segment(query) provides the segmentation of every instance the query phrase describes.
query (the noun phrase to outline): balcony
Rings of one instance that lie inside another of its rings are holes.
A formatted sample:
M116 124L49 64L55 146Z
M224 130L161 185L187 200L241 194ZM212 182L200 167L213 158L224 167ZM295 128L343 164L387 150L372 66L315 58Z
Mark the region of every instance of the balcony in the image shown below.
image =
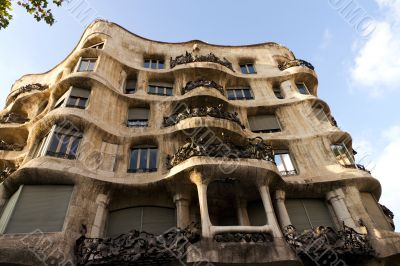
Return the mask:
M225 58L221 59L212 53L210 53L207 55L197 55L193 56L192 53L187 52L183 55L179 55L174 59L170 58L170 67L171 69L178 65L182 64L186 64L196 62L207 62L216 63L226 67L234 72L235 72L233 68L232 63L230 62Z
M215 89L221 93L223 96L224 94L224 90L222 86L213 81L199 79L195 81L189 81L181 91L182 95L194 89L199 87L203 87Z
M287 69L293 67L299 66L308 68L314 71L314 66L310 63L304 60L298 59L294 59L296 60L287 61L283 63L278 65L278 68L282 71Z
M366 166L359 164L348 164L346 165L342 165L346 168L354 169L358 169L366 172L370 174L372 173L364 167Z
M192 138L179 148L177 152L173 156L169 156L168 161L168 167L171 168L192 157L198 156L217 157L222 157L232 159L252 159L263 160L271 162L274 162L272 147L264 142L260 136L252 139L245 139L244 144L237 144L226 138L224 140L216 139L210 143L206 140L198 138Z
M29 121L29 119L22 115L17 113L11 112L1 117L0 118L0 123L4 124L8 123L12 123L23 124L28 121Z
M169 117L164 117L163 126L166 127L172 126L178 123L183 120L194 117L207 117L207 116L216 118L225 119L236 123L244 129L244 125L240 121L236 112L232 113L224 110L224 105L220 104L216 107L212 106L200 107L186 107L185 109L174 114Z
M21 87L16 90L9 95L9 98L13 100L14 100L20 95L27 92L36 91L42 91L47 89L48 87L47 85L43 85L39 83L35 83L33 84L29 84Z
M21 151L24 147L24 146L17 144L9 143L4 140L0 140L0 150L11 151Z

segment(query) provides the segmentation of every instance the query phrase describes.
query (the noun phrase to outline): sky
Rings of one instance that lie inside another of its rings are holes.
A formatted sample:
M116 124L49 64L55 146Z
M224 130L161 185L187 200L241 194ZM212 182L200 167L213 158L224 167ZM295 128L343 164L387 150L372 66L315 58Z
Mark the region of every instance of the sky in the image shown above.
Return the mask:
M96 18L102 18L116 23L137 34L150 39L171 42L177 42L198 39L214 44L239 45L273 41L287 46L295 53L296 57L311 62L315 67L319 79L318 96L327 102L341 129L350 133L353 138L353 147L358 153L356 158L358 163L365 165L382 184L383 193L380 202L390 208L395 214L396 231L400 231L400 172L395 167L400 164L400 106L400 0L309 0L305 1L291 0L270 1L260 0L243 1L223 0L184 1L180 0L129 0L95 0L66 0L63 7L53 9L57 22L50 27L44 23L38 23L20 7L14 6L14 18L7 29L0 31L0 104L4 106L5 100L14 81L27 73L39 73L48 71L64 59L73 49L79 40L86 26Z

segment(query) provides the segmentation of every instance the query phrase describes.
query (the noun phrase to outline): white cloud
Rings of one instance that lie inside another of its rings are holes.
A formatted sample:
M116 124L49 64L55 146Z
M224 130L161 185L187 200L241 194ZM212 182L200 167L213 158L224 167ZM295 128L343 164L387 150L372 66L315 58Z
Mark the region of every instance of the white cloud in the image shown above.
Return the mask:
M383 140L387 141L387 143L378 159L377 159L375 168L372 172L373 176L379 180L382 186L382 195L380 202L385 205L394 212L395 216L396 230L399 231L400 227L400 199L399 195L400 189L400 176L398 173L397 168L400 164L400 126L394 126L382 133Z
M320 47L321 49L325 49L329 47L332 41L333 37L333 36L331 32L327 27L324 31L321 44Z
M376 0L377 3L384 16L382 20L375 21L375 28L369 37L361 46L355 58L354 67L350 69L351 78L355 85L363 87L363 89L367 89L372 96L380 96L386 91L400 89L400 63L400 1L394 0Z

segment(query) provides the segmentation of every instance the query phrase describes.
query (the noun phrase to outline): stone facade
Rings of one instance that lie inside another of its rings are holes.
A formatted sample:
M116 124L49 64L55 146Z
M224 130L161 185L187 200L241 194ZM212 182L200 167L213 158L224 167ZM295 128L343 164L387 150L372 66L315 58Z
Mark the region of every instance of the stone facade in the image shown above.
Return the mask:
M46 73L26 75L15 82L7 99L5 108L0 114L0 155L1 167L0 206L3 210L0 221L0 265L176 265L188 264L199 265L348 265L397 265L400 249L400 235L393 230L390 212L376 203L382 191L379 182L363 167L354 163L351 136L338 128L327 104L317 97L318 80L312 64L296 58L290 50L276 43L267 43L244 46L211 45L197 40L181 43L168 43L149 40L136 35L113 23L97 20L87 28L76 47L66 59ZM59 187L70 187L72 191L63 213L57 192ZM170 228L159 213L173 211L176 224ZM62 217L62 223L57 230L48 230L51 221ZM38 188L58 196L54 199L36 192ZM127 220L132 219L132 228L122 231ZM41 221L47 225L30 226L30 221ZM165 231L157 232L152 222ZM54 207L54 211L44 208L45 204ZM298 213L304 207L306 217ZM136 219L140 220L140 227L135 227ZM304 220L309 221L303 233ZM23 214L32 217L27 222ZM140 210L140 217L132 215Z

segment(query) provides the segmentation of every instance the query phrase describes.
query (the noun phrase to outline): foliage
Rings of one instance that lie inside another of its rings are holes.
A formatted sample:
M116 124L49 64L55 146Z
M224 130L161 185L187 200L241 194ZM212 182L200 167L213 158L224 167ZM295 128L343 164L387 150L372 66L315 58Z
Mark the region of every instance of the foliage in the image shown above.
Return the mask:
M52 25L55 21L54 17L51 10L48 6L49 6L49 0L25 0L21 1L19 0L15 2L24 8L28 13L33 15L36 20L39 21L44 20L47 24ZM8 26L10 21L14 17L11 15L12 7L12 0L0 0L0 29L4 29ZM57 6L57 7L61 6L64 0L52 0L51 2Z

